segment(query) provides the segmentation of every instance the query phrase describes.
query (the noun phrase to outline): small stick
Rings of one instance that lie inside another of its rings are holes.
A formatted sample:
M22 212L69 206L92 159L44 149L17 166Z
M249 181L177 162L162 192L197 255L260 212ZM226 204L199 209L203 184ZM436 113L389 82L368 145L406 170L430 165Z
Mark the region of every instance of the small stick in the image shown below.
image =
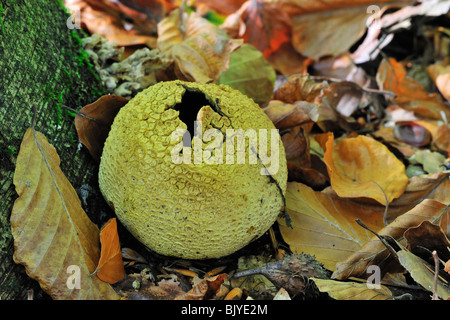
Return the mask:
M432 300L440 300L437 294L437 288L439 269L439 259L436 251L435 249L432 253L433 258L435 263L435 269L434 284Z
M70 111L70 112L75 113L75 114L85 118L91 121L98 122L98 120L90 117L72 108L65 105L59 105L63 108Z

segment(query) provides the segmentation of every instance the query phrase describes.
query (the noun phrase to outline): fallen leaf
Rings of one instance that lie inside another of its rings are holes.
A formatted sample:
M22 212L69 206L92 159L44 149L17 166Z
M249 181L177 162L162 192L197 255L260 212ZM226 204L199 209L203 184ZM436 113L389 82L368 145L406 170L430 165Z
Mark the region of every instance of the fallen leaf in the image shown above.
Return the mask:
M404 234L407 244L407 249L414 254L421 257L426 260L425 256L428 258L432 258L430 252L436 251L440 260L446 261L450 259L450 251L449 253L450 243L441 227L441 226L434 224L427 220L425 220L417 226L407 229Z
M331 57L322 59L311 66L311 74L315 76L319 76L326 77L332 79L338 79L348 81L363 87L367 86L369 81L368 76L364 70L360 67L356 66L352 58L349 53L348 53L335 57Z
M75 118L75 123L79 139L86 146L93 158L99 162L102 152L104 143L109 133L110 128L113 122L115 117L119 111L129 100L120 96L112 95L104 95L93 103L85 106L78 112L84 116L77 114Z
M267 58L273 53L277 51L284 43L290 42L291 25L289 17L286 13L279 9L279 5L257 0L249 0L243 4L237 12L232 14L227 18L222 26L228 33L243 39L245 43L249 43L262 52L264 57Z
M315 191L302 183L289 182L286 193L286 210L291 220L292 227L288 227L283 219L278 219L280 230L284 241L289 244L291 251L299 253L306 253L312 255L329 270L334 271L337 262L341 262L360 249L372 237L369 233L358 225L354 220L359 219L363 221L371 228L376 230L381 228L383 224L383 216L369 209L355 205L339 197Z
M393 296L391 292L388 287L382 285L378 288L369 288L367 283L347 282L323 279L311 278L321 292L325 292L332 298L338 300L393 300Z
M276 74L274 70L260 52L251 45L247 44L244 44L231 54L229 65L228 69L223 72L217 81L218 84L223 84L228 85L233 88L240 91L244 94L253 99L257 104L263 104L269 101L272 96Z
M126 259L131 260L142 263L147 264L148 262L143 256L134 250L130 248L122 248L121 253L123 258Z
M185 293L179 294L174 300L207 300L213 298L219 291L224 281L228 276L227 274L219 274L219 275L209 278L204 279L193 287L192 289Z
M403 194L398 198L393 200L389 205L385 218L386 223L391 223L394 219L407 212L426 199L433 199L445 204L450 204L450 181L447 173L442 173L442 172L419 177L414 177L410 178L409 182ZM352 203L353 205L372 210L380 215L385 215L386 207L378 202L377 201L365 198L348 198L347 201ZM335 191L330 188L326 188L323 192L328 194L335 195Z
M445 264L445 266L444 271L450 274L450 260L448 260Z
M220 14L226 15L227 16L237 11L246 0L196 0L195 3L197 6L200 5L204 5Z
M384 228L370 228L382 236L389 236L400 243L404 242L403 234L409 228L417 226L423 221L427 220L442 226L446 226L448 221L448 215L450 211L449 207L435 200L426 199L406 213L400 216ZM386 272L385 266L387 266L391 257L390 253L376 235L369 240L358 251L350 256L344 261L338 263L332 277L334 279L342 280L352 276L363 278L367 276L366 271L368 266L372 265L376 265L380 267L383 276Z
M413 79L407 76L406 68L392 57L387 60L383 59L379 67L376 77L380 89L390 91L396 94L396 98L392 100L400 106L408 110L414 111L416 115L432 119L441 119L441 111L445 114L447 118L450 118L450 112L442 99L438 94L434 93L431 94L426 92L420 83Z
M280 289L274 297L273 300L293 300L290 297L288 292L284 288L280 288Z
M60 169L60 159L54 147L49 144L45 136L33 128L29 128L24 135L17 160L14 181L19 198L15 201L10 220L15 249L13 258L15 262L24 265L28 275L38 281L43 290L56 300L69 299L79 300L92 299L118 299L119 297L110 285L102 281L96 276L90 276L95 269L100 258L99 237L99 231L96 225L91 222L81 207L81 203L75 190Z
M157 0L153 1L142 0L134 1L77 0L65 0L65 6L71 10L73 15L79 18L83 27L87 28L91 34L97 33L107 38L109 41L121 46L128 46L144 44L153 49L156 44L156 32L157 24L173 6L169 1L161 1Z
M307 57L317 60L322 57L327 56L337 56L347 52L354 43L363 35L366 28L366 22L369 16L366 11L368 5L352 7L341 5L341 8L334 10L331 6L322 11L308 13L291 16L292 26L292 43L296 51Z
M241 45L241 40L230 39L226 33L218 27L200 16L194 12L187 14L176 9L171 12L168 16L158 23L158 39L157 46L166 57L175 61L175 73L178 79L205 83L210 82L215 82L219 77L229 66L230 54Z
M429 173L444 172L446 163L446 158L441 154L437 152L433 152L428 149L425 150L419 150L414 153L408 160L409 160L411 164L421 164L426 172Z
M304 101L300 101L293 103L286 103L282 101L278 100L271 100L265 108L263 109L266 114L278 129L282 131L288 129L301 125L308 123L311 123L318 120L318 116L315 110L318 106L313 103Z
M403 249L397 252L398 259L400 263L410 274L413 279L425 289L431 292L435 291L434 290L434 280L435 276L434 271L434 266L429 265L429 264L419 257L406 250ZM450 297L450 290L448 285L438 277L437 284L437 289L436 294L441 298L445 300Z
M125 273L117 230L117 223L116 218L112 218L104 224L100 231L101 253L97 267L93 274L96 274L101 280L111 284L113 284L123 279L125 275Z
M445 152L450 159L450 129L446 123L444 123L438 127L433 138L432 144L439 150Z
M408 178L405 173L405 166L382 144L372 138L360 135L354 138L347 138L343 139L336 145L334 145L334 138L332 134L326 143L324 159L329 173L331 185L336 192L341 197L364 197L374 199L380 203L386 205L396 198L400 197L403 193L408 183Z
M329 85L324 81L317 81L311 78L310 75L293 75L288 77L285 83L275 91L273 99L283 101L283 102L292 104L298 101L316 102L318 98L319 100L325 93L329 92Z
M243 290L240 288L234 288L225 296L224 300L240 300L243 294Z
M436 62L435 64L429 65L426 69L435 83L437 87L446 100L450 101L450 64L445 65L443 62Z

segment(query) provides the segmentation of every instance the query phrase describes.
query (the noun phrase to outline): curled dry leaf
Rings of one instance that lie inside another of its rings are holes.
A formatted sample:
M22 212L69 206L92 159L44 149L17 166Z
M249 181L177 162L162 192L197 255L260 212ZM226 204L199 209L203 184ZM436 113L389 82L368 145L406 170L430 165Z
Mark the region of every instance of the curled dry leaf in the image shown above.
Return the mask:
M440 260L446 261L450 259L450 243L446 235L440 226L429 221L425 220L415 227L410 228L404 232L404 236L406 240L408 250L413 253L424 258L431 258L430 253L436 250Z
M382 229L372 229L381 236L389 236L397 241L401 244L404 240L403 236L405 231L410 228L418 226L423 221L427 220L442 226L447 226L449 219L450 208L444 204L435 200L425 199L411 210L404 214ZM369 265L376 265L380 267L383 275L386 271L385 266L389 263L390 253L378 237L374 236L357 251L357 252L348 257L345 261L341 262L336 265L336 271L333 273L332 278L342 280L352 276L364 278L368 276L366 270Z
M128 99L114 95L105 95L94 102L82 108L79 113L85 115L83 116L78 114L75 118L75 124L79 138L83 145L85 145L94 159L99 162L102 152L104 143L109 133L110 128L113 122L115 117L121 108L128 102Z
M360 135L354 138L347 138L343 139L336 145L334 145L334 138L331 132L325 146L325 151L324 160L326 164L330 178L331 185L336 192L340 197L364 197L374 199L383 205L387 205L394 199L400 197L403 193L408 183L408 178L405 172L405 167L402 162L395 157L384 145L372 138Z
M96 225L92 223L81 207L81 203L75 190L60 169L60 159L54 147L50 145L44 135L30 127L25 133L17 160L14 181L19 198L15 201L11 216L11 228L15 246L14 261L25 266L28 275L39 282L44 291L48 293L53 299L118 299L119 297L110 285L102 281L96 276L90 276L95 269L100 258L99 237L99 231Z

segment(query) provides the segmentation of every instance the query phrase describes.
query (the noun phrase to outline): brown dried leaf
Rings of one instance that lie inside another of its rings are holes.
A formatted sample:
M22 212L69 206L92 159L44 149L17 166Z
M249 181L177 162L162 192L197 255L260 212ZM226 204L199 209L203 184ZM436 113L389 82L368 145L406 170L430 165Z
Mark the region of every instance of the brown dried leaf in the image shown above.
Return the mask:
M169 1L161 0L148 1L146 0L135 0L131 1L127 0L117 1L95 0L65 0L65 5L70 9L74 15L79 15L83 27L87 28L91 34L97 33L105 37L111 42L120 46L145 45L153 49L156 44L156 32L157 24L173 6Z
M284 11L280 10L279 5L266 2L259 0L249 0L243 4L237 12L232 14L227 18L222 26L230 34L243 39L245 43L249 43L262 52L265 58L267 58L276 51L284 44L290 42L291 25L289 17Z
M219 275L209 278L204 279L193 287L192 289L185 293L183 293L174 298L176 300L207 300L212 298L219 292L224 281L228 276L227 274L219 274Z
M211 23L194 12L190 14L182 13L178 9L172 11L169 15L158 24L158 47L167 57L175 61L175 73L179 79L183 80L207 83L216 81L222 72L228 68L231 53L239 47L242 41L230 39L223 30Z
M409 228L418 226L422 222L426 220L442 226L446 226L448 222L448 216L450 212L450 208L438 201L427 199L406 213L400 216L390 224L378 231L377 229L373 230L382 236L389 236L400 243L404 242L403 234ZM382 268L389 263L390 254L382 242L374 235L369 242L366 243L355 253L348 257L345 261L341 262L336 265L336 271L333 273L332 278L342 280L352 276L364 278L368 276L366 272L368 266L372 265L376 265L380 267L383 275L387 271Z
M450 251L449 253L450 243L441 227L441 226L434 224L427 220L426 220L416 227L412 227L405 231L404 236L407 242L407 246L409 251L419 256L423 254L429 258L431 258L430 252L436 251L440 260L446 261L450 259Z
M93 158L99 162L102 152L104 143L109 133L110 128L113 122L115 117L119 111L129 100L120 96L112 95L104 95L93 103L85 106L79 112L89 118L78 115L75 118L75 123L78 135L80 140L88 149Z
M99 231L96 225L91 222L81 207L81 203L75 190L60 169L60 159L54 147L50 145L44 135L29 127L23 139L17 161L14 177L14 182L19 198L15 201L11 216L11 228L15 246L14 261L25 266L28 275L39 282L44 291L48 293L53 299L118 299L119 297L109 284L102 281L96 276L90 276L96 267L100 256L99 239Z

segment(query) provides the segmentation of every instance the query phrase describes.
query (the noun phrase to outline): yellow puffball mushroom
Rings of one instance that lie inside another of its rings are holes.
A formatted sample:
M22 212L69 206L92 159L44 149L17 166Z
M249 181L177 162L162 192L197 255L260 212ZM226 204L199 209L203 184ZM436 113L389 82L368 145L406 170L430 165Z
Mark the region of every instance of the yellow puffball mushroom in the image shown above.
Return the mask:
M217 258L228 255L242 248L265 233L283 210L287 178L287 170L284 147L277 130L259 106L240 92L224 85L204 84L176 81L158 83L139 93L124 106L116 116L103 150L99 171L99 184L102 193L124 226L142 243L152 250L162 255L192 259Z

